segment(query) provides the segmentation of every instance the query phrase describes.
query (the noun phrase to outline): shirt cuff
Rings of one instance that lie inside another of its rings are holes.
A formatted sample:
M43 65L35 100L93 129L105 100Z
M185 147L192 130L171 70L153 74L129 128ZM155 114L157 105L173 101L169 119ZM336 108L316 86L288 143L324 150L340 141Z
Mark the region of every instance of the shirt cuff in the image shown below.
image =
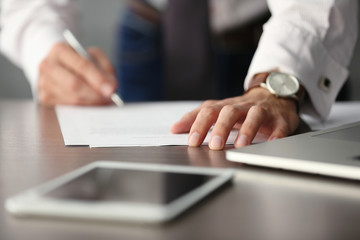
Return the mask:
M331 57L319 38L297 27L287 23L278 23L274 22L270 25L266 24L264 28L264 32L260 40L258 48L255 54L247 75L244 86L246 90L252 77L257 73L270 71L276 69L281 72L285 72L293 75L297 77L306 90L310 101L305 102L301 110L301 113L309 114L318 118L325 119L328 115L339 91L348 76L348 71ZM327 84L323 84L326 78Z
M22 58L22 63L24 72L30 83L34 99L36 100L38 96L37 92L38 90L39 65L42 61L48 54L53 46L57 43L63 41L62 32L66 29L62 28L53 29L49 28L40 28L37 30L33 31L27 31L34 37L24 37L27 41L23 43L23 48L24 50Z

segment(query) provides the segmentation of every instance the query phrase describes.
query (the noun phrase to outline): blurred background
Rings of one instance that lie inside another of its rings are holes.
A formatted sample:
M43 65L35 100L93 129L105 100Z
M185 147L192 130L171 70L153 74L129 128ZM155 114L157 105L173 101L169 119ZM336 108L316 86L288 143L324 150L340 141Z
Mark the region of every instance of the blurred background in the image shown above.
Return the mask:
M103 1L89 0L79 0L79 3L82 10L82 16L81 23L82 31L81 40L84 46L99 46L111 59L114 51L114 42L117 24L119 17L125 5L125 1L115 0L106 0L106 5ZM28 83L24 76L23 72L6 59L4 56L0 55L0 99L31 99L31 91ZM360 100L360 41L358 41L350 67L350 73L349 80L341 94L340 100ZM257 28L259 28L259 23L257 22ZM261 20L265 21L266 17Z
M103 1L89 0L78 0L82 14L81 23L81 41L84 46L99 46L107 55L111 57L112 53L116 24L119 19L119 14L125 5L125 1L119 0L106 0L106 5ZM32 98L29 82L26 79L22 71L0 54L0 98Z

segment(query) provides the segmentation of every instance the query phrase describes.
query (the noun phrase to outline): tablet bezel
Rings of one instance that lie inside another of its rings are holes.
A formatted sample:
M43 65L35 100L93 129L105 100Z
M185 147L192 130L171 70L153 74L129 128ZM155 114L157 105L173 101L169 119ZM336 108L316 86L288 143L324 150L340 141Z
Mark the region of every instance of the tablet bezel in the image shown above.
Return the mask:
M201 167L170 165L158 164L136 163L121 162L97 161L84 166L48 182L33 188L7 199L5 203L5 208L11 213L16 216L47 216L69 218L95 220L127 221L142 222L165 222L174 218L224 184L232 179L235 170L229 169L225 169L205 167ZM96 168L105 168L122 169L160 172L186 173L208 175L215 177L205 183L175 200L167 204L149 204L125 202L118 201L114 202L89 202L77 200L47 198L45 194Z

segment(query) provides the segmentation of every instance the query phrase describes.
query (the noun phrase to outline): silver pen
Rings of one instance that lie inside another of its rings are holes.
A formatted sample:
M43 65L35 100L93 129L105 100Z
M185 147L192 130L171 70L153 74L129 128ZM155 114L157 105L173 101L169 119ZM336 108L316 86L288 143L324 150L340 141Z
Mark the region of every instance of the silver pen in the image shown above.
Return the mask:
M92 58L88 53L82 46L78 40L75 37L70 30L66 29L63 33L63 35L68 44L80 55L83 57L92 61ZM119 107L123 106L124 104L123 100L121 98L118 94L114 93L111 96L111 100Z

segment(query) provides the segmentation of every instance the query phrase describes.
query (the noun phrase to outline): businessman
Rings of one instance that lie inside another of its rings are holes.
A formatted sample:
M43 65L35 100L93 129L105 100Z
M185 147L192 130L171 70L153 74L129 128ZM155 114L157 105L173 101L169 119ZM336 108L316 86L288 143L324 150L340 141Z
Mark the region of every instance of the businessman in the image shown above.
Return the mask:
M321 118L326 118L340 88L346 80L348 73L347 69L357 37L357 1L347 0L326 1L322 0L305 1L299 0L267 0L272 16L265 25L261 39L245 80L245 94L221 100L207 100L199 107L186 115L171 127L171 131L175 133L189 132L189 146L200 146L210 128L214 126L209 144L210 149L222 150L231 129L235 128L239 129L239 134L235 142L235 147L241 147L250 144L257 132L261 132L269 136L269 140L284 137L294 132L299 123L298 112L306 112ZM76 12L72 2L68 0L29 1L13 0L2 0L2 16L1 50L19 66L23 68L33 87L34 93L42 104L48 105L63 104L77 104L84 105L105 104L109 102L109 97L115 90L117 86L113 67L109 60L100 50L95 48L89 49L90 53L97 62L97 66L77 55L63 40L61 34L66 27L76 31ZM175 0L170 0L164 14L172 21L168 13L174 10L174 5L183 11L189 7ZM204 84L196 90L200 94L208 85ZM172 45L170 34L166 36L167 44ZM176 86L180 81L175 80L174 85L169 86ZM169 59L178 61L165 53Z

